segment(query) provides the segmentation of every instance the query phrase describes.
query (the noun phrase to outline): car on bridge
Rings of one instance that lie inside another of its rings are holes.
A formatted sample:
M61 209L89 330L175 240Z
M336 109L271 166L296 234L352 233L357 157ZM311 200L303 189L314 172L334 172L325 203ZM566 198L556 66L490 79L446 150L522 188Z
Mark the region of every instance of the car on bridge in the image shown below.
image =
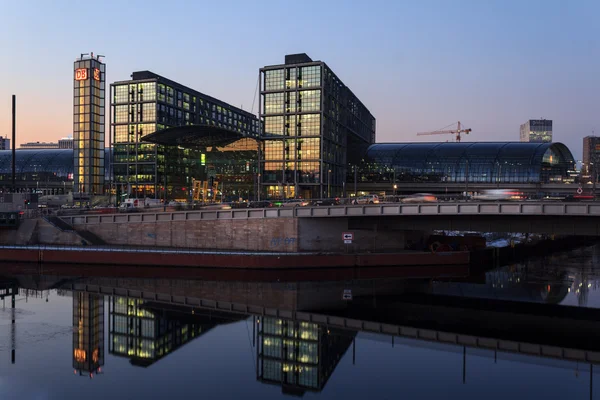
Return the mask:
M312 205L315 206L333 206L340 205L341 203L341 199L339 198L329 198L325 199L319 199L313 200Z
M307 206L310 204L307 200L303 199L290 199L288 200L283 202L281 206L282 207L302 207Z
M376 195L364 195L366 196L361 196L356 199L354 204L376 204L380 203L379 197Z
M270 201L253 201L249 202L247 207L250 208L271 208L274 206L272 202Z
M511 189L493 189L491 190L485 190L478 194L473 195L472 198L473 200L486 201L499 201L520 200L524 200L527 196L522 192Z
M438 201L438 199L434 194L426 193L418 193L410 195L409 195L405 197L400 201L403 203L417 203L430 202L434 202Z

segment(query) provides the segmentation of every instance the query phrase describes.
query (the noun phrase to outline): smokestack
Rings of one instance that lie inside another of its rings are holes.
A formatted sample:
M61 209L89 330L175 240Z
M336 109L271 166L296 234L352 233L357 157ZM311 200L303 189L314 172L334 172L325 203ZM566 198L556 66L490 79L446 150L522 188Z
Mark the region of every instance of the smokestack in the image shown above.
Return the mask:
M16 192L16 169L15 165L16 161L16 103L16 95L13 94L12 97L12 186L13 192Z

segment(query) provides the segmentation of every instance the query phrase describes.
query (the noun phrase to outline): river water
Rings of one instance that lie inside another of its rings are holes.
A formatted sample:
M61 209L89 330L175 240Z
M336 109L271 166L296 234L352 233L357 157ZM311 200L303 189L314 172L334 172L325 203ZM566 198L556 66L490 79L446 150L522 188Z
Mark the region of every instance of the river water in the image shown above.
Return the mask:
M499 268L450 271L444 278L372 276L354 279L311 281L310 276L287 274L265 279L184 280L153 270L153 277L109 276L73 276L73 269L54 266L0 266L0 399L84 399L290 398L296 396L343 399L450 398L475 399L535 398L600 399L600 368L592 364L600 354L600 346L595 344L600 328L596 321L599 297L600 247L590 247ZM560 316L539 321L545 327L534 335L528 322L547 312ZM503 304L521 305L509 313L500 314ZM527 317L513 317L523 309Z

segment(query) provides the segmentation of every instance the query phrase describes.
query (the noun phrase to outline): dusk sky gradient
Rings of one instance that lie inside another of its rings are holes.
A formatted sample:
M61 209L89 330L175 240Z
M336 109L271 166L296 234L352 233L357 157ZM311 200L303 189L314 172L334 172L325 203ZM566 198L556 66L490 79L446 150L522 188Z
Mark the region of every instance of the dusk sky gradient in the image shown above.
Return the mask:
M72 134L72 62L82 53L104 54L107 67L107 83L129 79L132 71L149 70L244 109L251 111L260 66L283 63L285 54L304 52L315 60L324 60L364 103L377 119L377 142L453 140L453 136L416 137L416 132L438 129L459 120L474 130L467 141L519 141L519 125L529 119L545 118L554 120L554 140L565 143L579 160L582 150L582 138L594 130L600 136L600 31L599 26L600 0L551 1L524 0L518 1L335 1L331 0L291 2L287 1L103 1L97 2L0 0L0 136L11 135L11 95L16 93L18 105L17 144L30 141L53 141Z

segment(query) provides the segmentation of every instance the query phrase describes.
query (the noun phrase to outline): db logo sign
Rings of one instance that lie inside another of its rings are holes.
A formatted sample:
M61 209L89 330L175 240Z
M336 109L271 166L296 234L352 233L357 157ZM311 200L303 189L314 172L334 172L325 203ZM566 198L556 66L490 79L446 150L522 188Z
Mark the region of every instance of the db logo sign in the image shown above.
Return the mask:
M88 72L86 68L80 68L75 70L75 79L76 81L87 80L88 78Z

